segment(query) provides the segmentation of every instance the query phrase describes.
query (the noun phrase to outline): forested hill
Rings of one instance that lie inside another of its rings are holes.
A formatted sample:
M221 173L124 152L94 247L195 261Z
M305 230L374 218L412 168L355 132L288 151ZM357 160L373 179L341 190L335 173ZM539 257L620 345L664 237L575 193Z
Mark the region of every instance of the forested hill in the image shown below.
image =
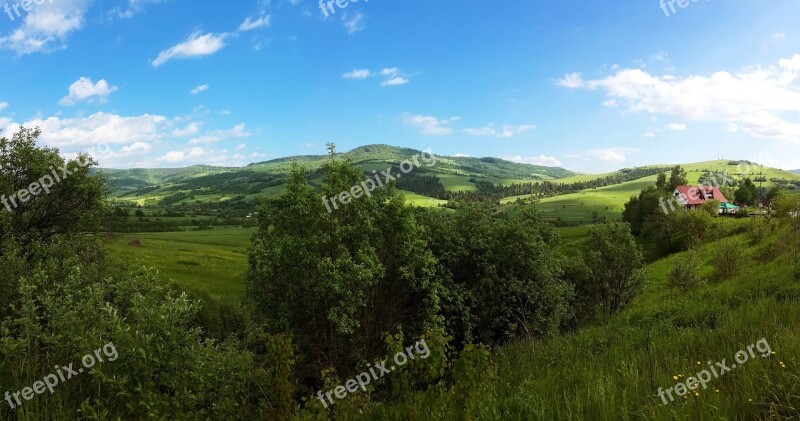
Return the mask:
M294 162L304 166L309 172L315 173L329 157L325 155L307 155L282 158L235 168L200 166L172 169L102 169L98 170L106 175L113 189L113 195L117 197L133 198L150 197L162 198L182 191L198 195L220 194L241 195L272 194L276 187L282 186L289 169ZM512 162L497 158L450 157L437 155L432 151L436 159L435 165L416 168L414 172L437 175L446 187L468 185L468 179L475 178L495 183L550 180L573 176L573 172L562 168L541 166ZM345 153L336 154L340 158L347 158L365 171L383 170L424 152L416 150L385 145L370 145L357 148Z

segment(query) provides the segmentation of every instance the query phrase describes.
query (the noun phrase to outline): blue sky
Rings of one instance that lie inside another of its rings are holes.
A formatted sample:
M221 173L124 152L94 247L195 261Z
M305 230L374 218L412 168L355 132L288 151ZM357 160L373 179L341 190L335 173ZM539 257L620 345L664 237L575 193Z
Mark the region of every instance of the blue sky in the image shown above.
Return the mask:
M42 143L60 148L65 155L92 149L104 167L175 167L196 164L239 165L292 155L321 154L327 141L344 151L365 144L382 143L430 150L441 155L491 156L588 172L601 172L639 165L703 161L720 157L751 160L786 169L800 168L800 2L793 0L703 0L660 7L659 0L561 1L539 2L512 0L494 3L473 1L363 0L324 12L311 0L240 0L233 2L198 0L49 0L14 7L18 0L0 0L9 6L0 16L0 126L8 136L20 125L42 127Z

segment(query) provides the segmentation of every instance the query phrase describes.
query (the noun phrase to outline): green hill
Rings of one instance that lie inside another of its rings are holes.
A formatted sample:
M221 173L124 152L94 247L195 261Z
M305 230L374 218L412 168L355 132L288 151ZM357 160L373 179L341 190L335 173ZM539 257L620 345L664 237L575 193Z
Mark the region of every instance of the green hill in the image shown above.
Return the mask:
M292 163L300 163L312 174L311 183L318 184L322 177L316 173L329 157L325 155L308 155L282 158L254 164L239 168L229 168L206 166L195 166L179 169L100 169L112 185L114 198L129 200L142 204L156 204L168 197L171 203L184 203L188 201L214 202L228 200L237 197L253 199L259 196L269 196L280 192ZM572 172L564 169L511 162L496 158L477 158L436 156L437 164L414 169L415 174L432 175L438 178L447 190L471 190L475 188L472 179L499 184L506 184L556 179L573 176ZM382 145L367 145L336 155L342 159L348 159L366 172L381 171L424 152L418 150Z

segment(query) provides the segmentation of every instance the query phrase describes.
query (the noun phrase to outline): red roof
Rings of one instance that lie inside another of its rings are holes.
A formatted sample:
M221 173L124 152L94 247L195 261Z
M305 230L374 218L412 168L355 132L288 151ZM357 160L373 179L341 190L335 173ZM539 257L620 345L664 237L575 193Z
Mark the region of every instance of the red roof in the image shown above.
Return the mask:
M688 205L701 205L707 201L712 200L717 200L723 203L728 202L718 187L712 187L700 185L701 186L678 186L676 189L684 199Z

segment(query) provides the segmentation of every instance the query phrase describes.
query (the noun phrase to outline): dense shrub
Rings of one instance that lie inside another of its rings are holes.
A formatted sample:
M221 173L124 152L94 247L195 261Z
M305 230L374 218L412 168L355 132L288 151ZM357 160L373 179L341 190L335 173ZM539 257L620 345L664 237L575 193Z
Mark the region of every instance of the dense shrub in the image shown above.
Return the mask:
M700 263L695 250L693 249L688 251L685 255L674 260L674 265L668 275L668 285L678 289L682 292L685 293L701 285L705 282L700 273Z

